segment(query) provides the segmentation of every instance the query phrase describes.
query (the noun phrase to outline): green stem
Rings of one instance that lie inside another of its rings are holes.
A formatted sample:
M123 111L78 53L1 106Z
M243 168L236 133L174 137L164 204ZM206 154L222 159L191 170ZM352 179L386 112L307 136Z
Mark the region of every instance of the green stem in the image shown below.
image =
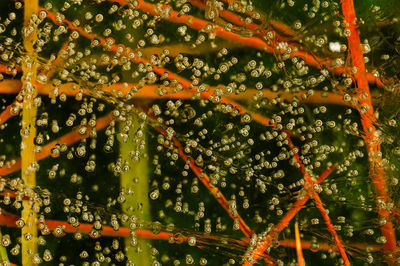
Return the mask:
M123 212L131 217L135 216L141 224L151 221L149 196L149 189L150 175L148 158L146 150L146 132L144 124L142 124L137 116L129 117L131 124L128 131L124 131L124 128L128 123L120 125L119 132L123 134L127 134L127 138L120 137L120 154L122 158L123 166L129 166L128 170L122 172L120 179L121 187L125 193L125 201L122 205ZM125 242L127 249L126 254L129 260L135 263L135 265L142 265L144 266L151 265L151 251L150 240L139 239L137 246L132 246L130 238L126 238Z
M2 245L0 243L0 262L2 262L9 261L6 248ZM3 236L2 235L1 228L0 230L0 241L1 241Z

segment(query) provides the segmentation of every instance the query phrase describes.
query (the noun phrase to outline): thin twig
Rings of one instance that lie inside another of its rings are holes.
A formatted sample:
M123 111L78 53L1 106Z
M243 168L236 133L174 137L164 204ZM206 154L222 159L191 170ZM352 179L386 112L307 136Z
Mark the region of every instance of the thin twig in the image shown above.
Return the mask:
M190 89L195 92L202 95L206 98L214 98L211 92L203 92L199 93L197 92L198 88L197 86L193 86L192 82L166 69L156 66L152 64L148 61L142 58L137 58L137 56L130 48L126 48L126 47L121 50L124 51L120 54L126 57L130 60L136 63L142 63L152 65L152 71L160 75L167 74L169 80L175 80L179 82L184 89ZM66 23L69 29L78 31L84 37L92 40L95 39L99 40L102 45L107 45L107 40L96 35L87 33L80 28L75 26L68 20L64 19L61 23ZM223 98L218 102L233 106L232 107L230 112L238 111L237 115L238 114L244 114L248 110L241 106L241 107L233 101ZM47 17L55 23L58 24L55 14L47 10L41 8L39 9L47 12ZM117 53L120 47L124 47L123 45L119 44L110 45L108 50ZM255 120L265 124L269 122L265 118L257 114L252 118ZM150 3L150 6L146 5L145 6L151 9L153 7Z
M233 213L229 206L229 202L218 188L211 184L208 176L201 168L196 166L194 162L194 159L186 155L183 150L182 146L178 140L174 137L172 137L173 144L178 150L178 152L181 157L189 166L199 179L216 199L220 204L227 212L232 219L239 221L240 228L246 237L251 237L254 233L244 221L238 213ZM160 127L156 129L164 135L164 136L168 137L168 133ZM154 119L157 119L154 115L149 113L146 109L148 115Z
M64 94L75 97L79 93L91 96L105 92L118 97L126 97L129 92L132 98L163 99L197 99L194 92L189 90L171 91L171 87L152 84L148 85L144 85L128 83L119 83L101 86L93 84L93 89L84 87L76 83L68 82L57 87L57 95ZM296 93L292 93L283 91L275 91L268 89L262 89L262 97L271 100L278 98L282 100L291 101L296 98L299 102L313 104L328 104L354 107L351 103L344 101L342 95L336 93L330 92L314 91L313 95L304 98L302 96L307 92L301 91ZM20 92L22 82L19 80L4 80L0 82L0 94L16 94ZM238 93L224 94L220 97L231 101L252 100L260 91L250 88L244 92ZM55 88L52 84L45 84L37 84L37 88L38 94L47 95L52 95ZM209 86L209 93L200 95L204 98L205 96L216 95L216 89L224 89L224 86ZM374 105L378 103L378 100L376 97L372 99ZM132 90L135 87L135 91Z
M0 73L3 73L11 75L13 74L13 69L20 72L22 71L22 68L19 66L13 66L13 67L6 65L0 65Z
M245 265L251 265L255 263L258 259L272 243L276 239L277 239L280 232L288 226L290 222L295 216L304 206L311 197L309 193L307 188L303 188L300 192L297 200L286 213L277 224L272 227L270 231L258 245L253 249L245 255ZM320 183L334 170L336 166L335 165L327 168L318 178L316 183Z
M36 162L46 158L52 154L55 154L53 150L58 145L66 144L65 145L69 146L77 142L90 136L90 134L93 128L88 125L86 132L83 134L80 133L78 128L51 142L47 144L42 147L40 152L36 153L35 158L36 156ZM5 175L11 174L21 169L22 158L14 159L15 163L9 166L3 166L0 170L0 175L4 176ZM110 114L96 120L96 124L95 129L100 130L106 127L112 120L112 115Z
M299 229L298 223L296 220L295 225L295 235L296 245L296 249L298 264L300 266L305 266L305 261L303 255L301 243L301 241Z
M19 114L20 109L19 108L15 109L16 102L11 103L13 104L8 105L4 111L0 113L0 125L4 124L7 120Z
M210 179L203 169L195 165L193 158L189 156L184 153L183 148L180 142L176 138L172 136L171 139L174 146L178 149L178 153L183 160L188 164L190 168L222 207L234 221L238 221L239 227L243 233L249 239L254 233L246 223L237 211L233 211L229 206L229 202L223 194L219 189L219 188L210 183ZM266 262L273 265L273 260L268 254L264 254ZM156 129L168 138L168 134L165 130L161 128ZM157 119L154 115L149 113L146 109L148 115L154 119Z
M241 36L227 30L220 26L190 15L181 15L170 6L163 4L156 5L140 0L136 8L140 9L148 14L155 16L161 16L161 9L168 9L168 16L162 16L162 19L175 23L181 23L186 25L189 27L198 31L204 31L207 26L211 25L209 33L213 33L220 38L232 41L270 53L280 52L278 53L284 53L287 51L280 51L269 45L262 40L256 37L247 37ZM296 48L290 54L289 58L298 57L304 60L309 65L321 69L323 67L327 69L332 73L340 74L347 73L349 69L342 67L332 67L332 60L324 60L308 53L307 51L300 50L295 47L291 48ZM370 82L374 82L378 85L383 85L378 78L371 74L368 74L367 77ZM121 5L129 5L129 2L125 0L107 0L110 2L115 2Z
M150 230L143 229L133 230L124 227L120 227L116 230L110 226L103 225L101 229L98 232L100 237L120 237L125 238L130 237L133 232L137 238L142 239L160 240L169 241L174 238L174 233L163 231L157 234L152 233ZM43 222L38 224L38 229L43 231L44 235L50 233L46 230L54 231L56 229L61 228L64 233L80 233L88 235L94 231L93 224L86 224L82 223L77 226L74 226L64 221L54 220L46 220ZM9 228L18 228L17 223L16 223L20 217L16 216L0 215L0 225ZM208 244L203 240L221 241L218 236L210 235L202 235L201 239L197 239L197 242ZM296 248L295 240L287 239L279 242L280 246L292 248ZM318 243L319 249L326 251L334 249L335 247L328 244L329 243ZM249 241L248 239L237 240L235 239L229 239L229 240L245 247ZM304 249L312 249L312 242L302 240L301 244ZM191 234L188 231L188 234L183 233L179 233L182 238L182 241L173 242L179 244L187 240ZM361 249L366 247L362 244L353 243L352 245ZM374 245L368 247L374 250L380 250L381 246Z
M332 73L339 74L350 72L351 69L347 67L332 67L334 59L327 58L329 59L324 59L313 54L309 51L300 45L292 43L288 43L288 46L297 52L299 54L293 55L299 57L303 59L305 63L314 67L321 69L324 67ZM261 37L266 36L268 31L264 29L262 24L260 25L253 23L245 23L245 21L242 17L229 11L223 10L219 12L222 17L235 24L248 29L254 31ZM273 28L278 30L288 36L290 37L288 38L279 35L276 31L274 31L275 37L279 40L285 41L296 40L297 38L296 33L291 28L291 27L279 21L273 19L269 19L268 22ZM367 79L369 83L375 83L377 86L388 90L380 78L370 73L367 73ZM190 0L191 3L200 8L204 9L205 5L201 1L197 0ZM229 0L222 0L229 4L238 3L240 6L240 2L233 1ZM251 13L257 12L254 10L252 12L246 11L245 13L251 16L250 12ZM265 22L266 18L264 15L261 20ZM260 15L262 12L257 11Z
M295 151L294 156L295 162L299 165L304 177L306 182L305 186L313 199L317 208L320 212L324 220L328 230L331 234L346 266L350 264L345 251L344 246L338 235L335 230L330 220L328 213L324 207L322 202L318 194L313 187L315 183L305 168L304 164L301 162L299 154ZM293 145L293 144L287 131L288 136L287 138L289 143L289 147L290 147L292 151L297 150L298 152L299 149Z

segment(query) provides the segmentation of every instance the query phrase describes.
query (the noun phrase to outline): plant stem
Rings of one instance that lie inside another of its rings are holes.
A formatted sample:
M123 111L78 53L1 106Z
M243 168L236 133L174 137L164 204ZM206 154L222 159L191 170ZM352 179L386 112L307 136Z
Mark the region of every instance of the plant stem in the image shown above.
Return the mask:
M381 229L382 233L386 238L384 253L394 253L396 250L396 237L390 215L390 210L382 205L388 206L392 201L389 196L383 168L381 151L379 135L375 126L377 121L372 104L371 97L363 55L361 48L361 43L359 34L356 23L357 21L353 1L351 0L341 0L342 10L347 26L346 25L347 37L353 66L355 67L355 71L354 76L357 82L356 92L360 103L360 113L362 126L365 134L363 137L367 146L370 168L370 177L375 188L375 192L379 200L383 200L386 204L377 203L377 208L379 217L386 221Z
M0 263L10 262L9 261L9 259L7 253L6 247L4 247L4 246L0 244ZM0 241L2 240L3 236L0 228Z
M280 220L279 223L273 226L270 231L260 243L258 243L256 247L245 255L245 259L248 258L243 265L251 265L255 263L258 259L272 243L273 241L277 239L281 231L287 227L291 221L296 215L304 206L310 198L312 196L308 192L308 188L303 188L300 192L297 200ZM317 184L321 183L324 179L328 177L331 172L335 169L335 166L331 166L326 169L319 177L316 182Z
M19 111L19 109L18 108L18 112L14 112L13 107L16 103L17 102L14 102L8 106L7 107L0 115L0 125L4 124L7 120L14 116L18 115Z
M83 234L89 234L93 229L93 224L85 224L83 223L76 227L64 221L54 220L45 220L43 224L50 230L56 229L57 227L61 227L65 233L74 233L79 232ZM137 238L142 239L167 240L174 236L174 233L162 231L158 234L154 234L149 230L143 229L134 230ZM98 231L102 237L129 237L131 231L129 228L121 227L116 232L111 226L103 226L101 231ZM0 215L0 225L10 228L17 228L16 222L19 218L18 216ZM383 246L377 245L371 245L364 243L349 243L348 246L360 250L364 250L368 247L372 253L383 249ZM292 239L279 240L279 246L294 248L296 248L296 241ZM330 251L328 250L336 249L336 246L333 246L328 243L318 242L319 250ZM232 239L229 240L245 246L249 244L249 238L244 238L240 240ZM301 245L303 249L312 249L312 243L309 241L302 240ZM218 241L222 241L217 236L209 235L203 235L204 238L209 238ZM184 241L193 234L189 233L187 235L182 233ZM39 228L42 225L38 225Z
M124 163L128 164L130 170L121 172L120 181L120 185L125 194L125 201L122 205L123 212L131 217L134 216L139 219L140 223L145 223L151 221L149 194L149 184L150 180L149 161L145 148L148 146L146 142L146 129L135 114L128 119L130 126L127 132L122 128L129 123L120 125L119 132L122 134L127 134L129 138L120 140L120 154ZM132 246L130 238L126 238L125 243L128 248L126 253L129 260L136 264L145 266L152 264L151 255L150 244L148 240L140 239L137 246ZM141 251L139 252L139 247Z
M49 70L46 69L40 74L48 76L47 77L47 79L51 78L53 76L57 69L57 67L59 67L64 60L65 59L65 55L62 53L66 52L69 43L68 39L62 46L60 50L58 51L57 56L55 60L51 62L52 66Z
M254 233L244 221L238 213L233 213L229 206L229 202L218 188L211 184L209 178L205 172L199 167L194 164L194 159L186 155L183 151L182 145L180 143L175 137L172 137L173 144L178 150L179 155L185 162L189 164L189 166L199 179L205 186L219 203L227 212L232 219L239 221L239 226L243 233L247 237L249 237ZM160 128L156 129L168 138L168 133L164 130ZM152 116L153 119L156 119L156 116Z
M296 220L295 225L295 233L296 249L298 264L300 266L305 266L305 261L303 255L301 243L301 241L299 229L298 223Z
M259 50L274 54L277 52L279 53L283 53L286 51L279 51L259 38L255 37L244 37L227 30L222 27L214 24L215 27L210 31L220 38L239 43ZM290 58L297 57L301 58L309 65L320 69L325 68L329 70L331 73L342 74L348 71L348 69L344 67L331 67L332 60L325 60L316 57L308 52L293 46L293 50L290 54ZM211 22L187 15L181 15L170 6L168 5L163 5L160 7L169 10L169 16L162 17L162 19L175 23L188 25L187 26L198 31L203 31ZM159 6L140 0L136 8L140 9L146 13L155 16L160 16L161 12ZM374 76L368 73L367 77L369 81L375 83L379 86L384 85ZM121 5L127 5L130 3L126 0L107 0L110 2L115 2Z
M161 85L142 85L135 83L118 83L110 85L100 86L93 85L93 89L89 88L85 88L76 83L62 83L58 88L58 95L64 93L68 96L75 97L79 93L100 98L103 93L108 93L114 96L121 97L126 97L133 87L140 89L131 95L134 98L157 99L195 99L193 91L183 90L175 92L171 92L171 88ZM295 93L280 91L275 92L269 89L262 89L262 98L266 98L272 100L278 97L283 100L292 101L295 96L301 103L339 105L351 107L355 107L351 103L344 101L342 95L331 92L314 91L313 95L301 98L307 92L303 91ZM0 94L15 94L19 92L21 88L21 80L4 80L0 82ZM233 101L251 101L259 91L249 88L245 92L237 94L233 93L223 95L222 98ZM49 95L52 97L54 86L48 83L37 85L38 94ZM202 97L215 94L216 86L210 86L209 90L209 94L202 94ZM378 103L377 95L372 100L373 105ZM167 91L161 95L158 91L161 89Z
M143 63L147 64L152 65L152 71L160 75L168 74L168 80L175 80L179 82L182 86L184 88L189 90L190 89L203 97L208 98L213 97L212 93L208 92L204 92L200 93L197 92L198 87L192 85L192 82L166 69L156 66L152 64L148 61L142 58L136 58L137 56L131 48L126 48L127 52L121 53L122 56L126 56L130 60L136 63ZM82 29L73 25L70 21L65 19L61 21L66 24L69 29L78 31L80 35L86 38L91 40L95 39L99 40L102 45L105 45L107 41L103 38L94 34L87 33ZM237 114L242 114L248 111L243 107L238 106L235 102L228 99L223 98L218 102L223 103L228 105L232 105L232 112L236 110L240 112ZM55 23L59 24L61 23L57 23L56 15L46 9L47 17ZM118 52L118 48L125 46L121 45L114 44L107 48L110 51L114 52ZM269 123L264 118L257 114L252 118L261 123ZM148 3L144 2L139 2L146 7L144 11L151 11L154 6ZM122 3L126 3L122 0L115 1L121 4ZM207 22L203 21L205 22L200 24L205 26ZM227 32L229 36L230 33L226 31L222 32ZM154 13L153 10L150 14ZM262 41L256 38L257 40Z
M178 149L178 153L183 160L188 164L191 170L195 173L198 178L208 190L214 197L220 205L236 223L237 220L240 229L245 236L249 239L254 233L236 210L231 210L230 206L228 201L221 191L210 182L210 179L203 169L195 165L193 157L188 156L184 153L183 148L180 142L174 137L171 138L174 146ZM264 259L266 263L270 264L274 264L273 262L274 260L268 254L264 254ZM163 134L167 138L169 138L167 132L161 128L156 129ZM146 111L153 119L157 119L154 115L150 114Z
M328 213L324 207L322 202L318 194L313 187L315 184L310 175L305 168L304 164L301 162L299 154L296 152L294 155L295 162L299 165L302 173L306 182L305 187L308 191L309 194L313 199L317 208L320 212L324 220L328 230L331 234L340 253L346 266L351 265L348 259L345 251L344 246L334 228L330 220ZM294 146L290 138L289 132L287 132L288 136L289 145L292 151L295 149L300 150Z
M110 123L112 119L112 115L110 114L96 120L96 124L95 128L88 127L85 134L79 133L79 129L76 129L53 141L43 146L40 152L36 153L35 158L36 156L36 162L46 158L52 154L52 150L58 145L64 144L69 146L77 142L90 136L90 133L93 129L100 130L106 127ZM6 175L11 174L21 169L22 162L22 158L15 159L15 163L10 166L3 166L0 170L0 175ZM53 156L57 156L56 152Z
M25 192L32 200L23 200L22 218L25 223L21 231L21 243L22 247L21 252L23 265L34 265L33 257L37 252L37 222L36 213L39 209L33 197L34 193L32 189L36 186L36 179L35 174L36 170L35 149L34 139L36 135L36 126L35 126L37 111L37 107L34 101L37 94L36 89L36 80L37 70L36 53L34 49L34 44L37 40L36 22L38 11L38 0L25 1L24 6L23 44L26 51L26 55L23 60L22 69L23 73L22 80L22 89L21 94L23 97L22 120L21 131L22 138L21 149L21 175L27 189Z
M12 71L9 70L12 70L13 68L18 71L22 71L22 68L19 66L9 67L11 66L5 65L0 65L0 73L11 74L12 74Z

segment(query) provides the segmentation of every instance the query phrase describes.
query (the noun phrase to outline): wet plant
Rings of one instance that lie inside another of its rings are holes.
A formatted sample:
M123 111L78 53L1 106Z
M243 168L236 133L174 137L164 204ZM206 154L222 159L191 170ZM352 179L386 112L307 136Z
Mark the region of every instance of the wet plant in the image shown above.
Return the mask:
M250 1L222 0L7 0L0 12L0 91L1 95L0 132L0 262L5 265L104 265L301 265L323 263L330 265L395 265L400 263L397 240L399 231L398 184L400 146L398 129L399 75L398 70L400 37L397 1L307 0Z

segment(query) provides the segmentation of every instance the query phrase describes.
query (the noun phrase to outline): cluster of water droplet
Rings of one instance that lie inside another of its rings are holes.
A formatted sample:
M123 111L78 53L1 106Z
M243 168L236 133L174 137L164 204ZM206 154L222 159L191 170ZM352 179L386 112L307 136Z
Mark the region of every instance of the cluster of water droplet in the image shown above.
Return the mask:
M105 263L134 265L177 265L236 264L241 262L245 251L257 245L257 235L243 237L243 221L261 238L266 236L298 199L307 195L305 174L317 182L319 175L334 165L334 171L320 183L312 186L321 198L337 233L351 253L352 260L371 263L385 261L381 245L388 241L379 228L388 221L378 216L377 204L392 212L395 208L393 203L377 198L369 176L368 159L359 112L365 113L367 107L359 104L367 95L359 95L354 88L357 69L349 67L349 55L346 39L350 34L342 17L339 1L277 1L268 8L260 1L182 0L160 2L97 0L46 1L24 27L24 1L9 1L0 16L0 63L5 66L0 78L11 94L1 96L2 112L10 105L10 119L1 124L0 143L5 147L0 153L0 214L11 219L2 225L1 245L9 252L11 262L21 257L20 227L28 226L21 216L22 202L29 202L37 216L38 238L24 234L25 241L36 241L41 248L32 252L34 263L46 262L68 264L98 265ZM308 250L319 253L317 258L305 250L306 261L341 262L341 258L311 197L297 216L303 242L310 242ZM19 156L21 139L29 135L29 129L20 130L19 123L26 95L35 95L34 103L38 108L35 124L37 132L34 138L37 161L30 166L36 174L37 188L26 187L21 177ZM383 114L382 129L378 130L383 144L383 166L388 174L386 179L391 191L397 191L397 158L399 151L395 131L397 118L381 105L373 115ZM391 71L382 62L390 61L390 56L372 48L368 38L374 38L373 25L366 23L362 50L368 71L376 77ZM289 245L279 244L279 240L295 240L291 222L267 250L281 265L296 263L296 251ZM21 67L27 63L36 64L35 83L20 89L25 82ZM33 58L25 51L23 39L34 31L36 35ZM371 83L374 106L381 97L382 89ZM396 78L387 83L390 95L396 95ZM62 250L64 245L77 246L76 250ZM370 10L381 21L376 7ZM141 256L149 256L142 262L135 261ZM388 25L398 25L394 17Z

